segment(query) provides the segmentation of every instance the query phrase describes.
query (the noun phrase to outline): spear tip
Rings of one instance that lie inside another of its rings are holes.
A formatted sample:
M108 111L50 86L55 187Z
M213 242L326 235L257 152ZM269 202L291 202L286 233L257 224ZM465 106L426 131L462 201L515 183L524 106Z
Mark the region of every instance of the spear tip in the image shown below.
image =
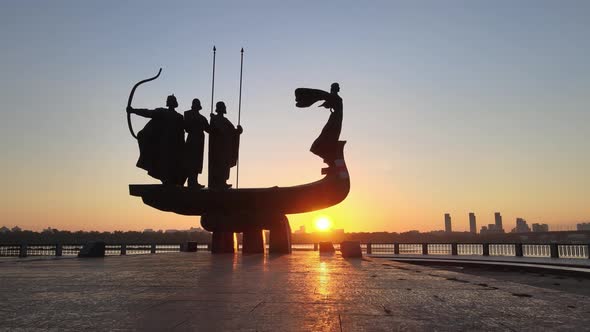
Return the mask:
M244 48L242 46L241 51L242 54L244 52Z
M215 53L216 49L215 44L213 47L213 50Z

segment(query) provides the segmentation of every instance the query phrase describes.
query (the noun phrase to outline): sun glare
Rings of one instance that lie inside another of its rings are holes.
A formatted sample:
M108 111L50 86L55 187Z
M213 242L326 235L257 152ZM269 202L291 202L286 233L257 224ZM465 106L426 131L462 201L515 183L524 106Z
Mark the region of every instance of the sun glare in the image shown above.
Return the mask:
M330 229L331 227L331 222L327 217L321 216L323 217L319 217L315 222L315 228L321 231L326 231Z

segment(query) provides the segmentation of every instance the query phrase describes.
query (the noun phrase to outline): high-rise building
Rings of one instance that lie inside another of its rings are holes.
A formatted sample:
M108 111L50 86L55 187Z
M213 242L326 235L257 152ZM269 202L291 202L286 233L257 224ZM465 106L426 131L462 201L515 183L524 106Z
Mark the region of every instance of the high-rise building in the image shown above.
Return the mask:
M582 223L578 223L577 226L577 230L580 231L589 231L590 229L590 222L586 222Z
M444 218L445 216L445 232L449 232L448 233L452 232L452 228L451 217L449 213L445 213Z
M472 212L470 212L469 215L469 219L470 231L471 233L476 234L477 232L476 217L474 213Z
M520 233L529 232L531 231L525 219L521 218L517 218L516 221L516 226L513 232Z
M502 217L500 212L495 212L495 231L499 232L503 232Z
M544 224L534 223L532 225L532 231L535 232L548 232L549 230L548 224Z

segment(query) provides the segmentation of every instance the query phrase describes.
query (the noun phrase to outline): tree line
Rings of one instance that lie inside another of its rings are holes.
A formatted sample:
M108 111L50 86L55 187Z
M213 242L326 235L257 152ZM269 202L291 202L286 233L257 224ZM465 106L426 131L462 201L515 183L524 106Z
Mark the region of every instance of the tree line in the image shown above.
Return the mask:
M101 232L93 231L64 231L54 230L51 232L40 232L28 231L8 232L0 233L0 244L18 244L22 243L31 244L51 244L55 243L68 244L82 244L91 241L103 241L107 243L118 244L176 244L191 241L195 241L199 243L211 243L211 233L204 231L184 231L168 232L158 231L150 232L128 231Z
M590 231L545 232L541 233L513 233L475 234L467 232L454 232L448 233L440 231L421 233L417 231L401 232L373 232L343 233L330 232L296 233L292 234L292 244L306 244L327 241L338 243L345 241L359 241L363 243L490 243L549 243L554 242L565 243L588 243L590 239ZM93 231L65 231L53 230L49 232L19 231L10 231L0 232L0 244L52 244L56 243L67 244L81 244L91 241L102 241L113 244L177 244L192 241L199 243L211 243L211 232L199 230L167 232L159 231L150 232L128 231L101 232ZM240 244L242 237L239 233L237 239Z

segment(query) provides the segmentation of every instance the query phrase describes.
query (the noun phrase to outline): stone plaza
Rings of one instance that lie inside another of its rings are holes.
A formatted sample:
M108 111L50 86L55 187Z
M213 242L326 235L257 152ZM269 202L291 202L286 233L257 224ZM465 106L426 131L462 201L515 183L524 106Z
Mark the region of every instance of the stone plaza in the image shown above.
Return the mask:
M211 254L207 252L134 255L90 259L68 258L9 258L0 260L0 330L95 330L188 331L369 331L546 330L584 330L590 325L590 300L587 296L433 267L415 265L378 258L344 259L339 255L320 255L316 252L307 251L284 255Z

